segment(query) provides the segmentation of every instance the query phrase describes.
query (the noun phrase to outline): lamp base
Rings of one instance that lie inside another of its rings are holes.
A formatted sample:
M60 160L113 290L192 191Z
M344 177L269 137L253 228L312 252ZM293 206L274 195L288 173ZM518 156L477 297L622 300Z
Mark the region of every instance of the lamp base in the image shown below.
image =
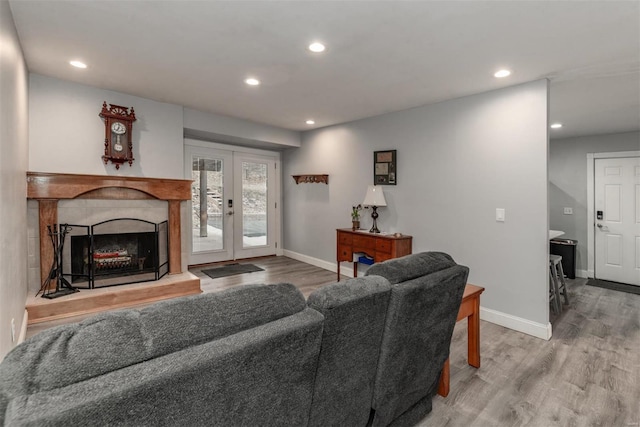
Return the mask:
M371 206L373 211L372 214L373 224L370 230L368 231L371 233L380 233L380 231L377 227L377 219L379 215L378 216L377 210L377 206Z

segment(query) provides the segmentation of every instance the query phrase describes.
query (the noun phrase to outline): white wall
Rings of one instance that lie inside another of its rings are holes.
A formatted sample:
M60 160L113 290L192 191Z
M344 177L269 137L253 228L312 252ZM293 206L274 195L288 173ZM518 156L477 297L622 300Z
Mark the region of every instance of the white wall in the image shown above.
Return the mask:
M15 321L16 339L25 325L23 324L27 291L26 272L27 234L26 211L26 180L28 137L28 85L27 70L17 36L8 2L0 0L0 197L0 305L0 361L15 344L12 340L10 331L11 319Z
M235 118L184 108L184 119L185 135L190 137L223 143L244 145L270 149L277 149L300 146L300 132L288 130Z
M548 271L547 153L548 149L547 120L548 81L542 80L522 85L326 128L304 133L301 149L286 149L284 158L285 250L326 264L335 263L336 240L335 229L350 226L350 207L363 201L366 188L373 180L373 150L397 149L398 186L383 186L388 207L379 209L378 227L385 232L400 232L414 236L413 252L432 250L448 252L459 263L470 267L470 282L486 287L482 300L484 318L542 337L548 333L548 302L547 287ZM330 175L328 184L294 184L290 174L325 173ZM506 223L495 222L495 208L506 208ZM370 213L365 210L363 228L371 225Z
M202 138L216 137L218 141L276 148L295 146L300 144L300 133L239 119L186 109L181 106L159 102L122 93L97 88L31 73L29 100L29 157L28 170L38 172L129 176L184 179L184 135L187 131ZM104 102L134 108L137 119L133 126L134 156L135 160L132 167L124 163L118 171L112 163L105 165L101 157L104 153L104 121L98 116ZM39 252L37 203L31 202L28 212L29 251L22 251L28 255L28 282L31 290L39 289ZM183 272L187 267L187 245L190 232L187 228L187 221L182 220L182 250ZM147 201L132 200L126 202L127 209L146 208ZM84 200L71 202L72 207L99 203ZM181 204L181 216L186 219L186 203ZM92 225L90 216L80 224ZM61 221L65 219L65 209L59 212ZM107 205L117 207L117 203L109 201Z
M560 139L551 139L550 144L549 171L549 192L550 228L565 231L563 238L578 240L576 259L577 274L586 278L588 268L587 263L587 153L596 153L640 150L640 131L614 134L598 135ZM573 215L564 215L564 207L572 207Z
M300 133L239 119L212 114L121 93L83 85L37 74L30 74L29 132L29 170L39 172L134 176L158 178L183 178L183 141L185 133L196 137L223 142L277 149L300 145ZM104 102L134 108L137 119L133 126L134 156L135 160L132 167L125 163L118 171L112 163L105 165L101 157L104 153L104 122L98 115Z
M36 74L30 74L29 133L29 170L39 172L132 176L181 179L183 175L183 112L181 106L153 101L148 99L78 84ZM98 115L104 102L134 108L137 120L133 125L134 162L132 166L124 163L118 171L110 161L106 166L101 157L104 153L105 128L103 119Z

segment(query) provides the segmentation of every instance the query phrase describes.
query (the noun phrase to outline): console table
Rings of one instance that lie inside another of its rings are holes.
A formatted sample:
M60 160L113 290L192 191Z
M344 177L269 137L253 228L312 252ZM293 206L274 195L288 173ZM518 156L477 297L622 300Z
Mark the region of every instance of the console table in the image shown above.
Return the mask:
M363 253L374 259L374 262L380 262L390 259L412 254L412 236L402 235L397 237L393 235L385 235L377 233L371 233L367 231L354 231L351 229L337 229L337 280L340 281L340 262L353 262L354 268L354 277L357 277L357 262L353 261L353 253Z

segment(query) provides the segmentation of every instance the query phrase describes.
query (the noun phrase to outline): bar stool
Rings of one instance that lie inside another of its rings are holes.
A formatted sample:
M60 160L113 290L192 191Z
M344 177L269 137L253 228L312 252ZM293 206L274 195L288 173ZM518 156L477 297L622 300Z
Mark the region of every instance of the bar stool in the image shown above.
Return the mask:
M561 312L562 308L560 301L560 295L564 296L564 304L567 305L569 304L569 299L566 284L564 277L564 273L562 265L562 257L558 255L551 254L549 255L550 267L550 273L552 281L552 285L554 289L555 297L554 299L557 301L557 305L559 309L557 313Z

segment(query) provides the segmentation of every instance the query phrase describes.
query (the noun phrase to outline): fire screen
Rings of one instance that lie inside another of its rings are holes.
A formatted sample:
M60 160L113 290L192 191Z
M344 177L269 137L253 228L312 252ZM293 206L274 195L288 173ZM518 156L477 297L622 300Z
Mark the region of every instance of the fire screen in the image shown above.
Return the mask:
M70 240L65 248L62 258L63 275L70 279L72 286L80 288L94 288L157 280L168 273L168 225L167 221L158 224L138 219L125 218L105 221L90 226L72 225L66 238Z

